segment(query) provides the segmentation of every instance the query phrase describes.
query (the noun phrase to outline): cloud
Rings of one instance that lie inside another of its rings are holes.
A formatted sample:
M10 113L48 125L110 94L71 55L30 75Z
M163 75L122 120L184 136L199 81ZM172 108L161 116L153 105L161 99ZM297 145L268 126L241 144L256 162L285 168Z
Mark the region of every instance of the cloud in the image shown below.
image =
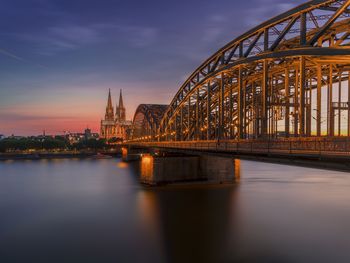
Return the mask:
M105 34L105 35L109 36L111 41L122 42L130 45L135 48L140 48L151 45L156 41L159 34L159 30L155 27L143 26L134 25L118 24L98 24L94 26L94 27Z
M277 5L277 10L281 12L285 12L295 7L296 6L295 4L287 3L281 3Z
M24 59L10 52L3 49L0 49L0 53L7 56L19 61L24 61Z
M30 61L24 58L14 54L14 53L8 51L1 48L0 49L0 54L4 55L18 61L23 62L29 63L36 66L43 68L47 68L47 67L41 64L40 64L33 62Z
M303 2L304 1L299 0L294 2L295 3L290 3L290 1L284 1L284 2L273 0L257 0L253 8L247 10L245 15L242 17L245 17L244 21L246 25L250 26L251 27L256 26L265 21L273 17L289 10L295 7L299 4Z
M214 14L215 15L211 15L209 18L209 21L216 22L225 22L229 19L227 17L221 14Z
M65 25L67 26L62 26L52 27L48 29L49 35L50 36L54 39L58 39L62 41L64 43L69 43L68 48L69 47L75 44L88 44L100 42L101 38L96 28L93 27L72 25Z
M63 25L59 26L47 27L44 31L30 34L19 34L15 35L22 41L31 42L37 49L37 53L45 55L54 55L60 52L74 50L79 48L85 45L89 45L99 43L102 39L98 32L95 28L86 26L68 25Z
M220 38L224 32L224 28L223 28L219 26L214 26L207 28L204 33L202 37L202 40L206 42L212 43L213 42L217 42L218 38L219 40Z
M153 44L156 40L158 35L158 31L156 28L144 26L136 26L112 24L107 24L95 23L97 24L85 25L86 26L70 24L53 26L45 29L44 31L30 34L16 34L17 37L24 41L30 42L36 46L37 52L38 54L51 56L63 52L76 50L86 46L102 43L124 43L133 48L142 48Z
M129 36L129 40L131 44L135 47L143 47L148 46L154 43L156 39L158 33L156 29L155 28L139 27L130 27L128 28L123 28L123 31Z

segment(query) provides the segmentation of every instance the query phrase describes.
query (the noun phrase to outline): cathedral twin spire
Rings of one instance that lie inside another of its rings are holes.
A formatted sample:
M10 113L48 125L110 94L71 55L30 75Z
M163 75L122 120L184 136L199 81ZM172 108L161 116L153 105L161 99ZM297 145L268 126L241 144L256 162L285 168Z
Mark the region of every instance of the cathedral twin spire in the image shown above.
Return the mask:
M114 113L114 108L112 102L111 90L109 90L105 116L105 120L101 120L100 137L109 140L114 138L115 139L123 140L127 139L131 132L132 122L126 120L126 110L123 101L122 90L120 90L119 100L119 104L117 104Z
M119 103L119 105L116 105L116 113L114 118L114 110L112 105L111 92L109 88L108 100L106 109L105 120L114 121L114 119L119 122L122 122L126 120L126 111L123 103L122 90L120 90Z
M123 102L122 91L123 90L120 90L119 103L119 107L123 107L124 108Z
M116 106L116 121L119 122L125 122L126 118L126 111L124 106L123 103L122 90L120 90L119 102L119 106Z
M109 88L108 100L106 110L105 116L105 120L109 121L113 121L114 119L114 110L112 105L111 92Z

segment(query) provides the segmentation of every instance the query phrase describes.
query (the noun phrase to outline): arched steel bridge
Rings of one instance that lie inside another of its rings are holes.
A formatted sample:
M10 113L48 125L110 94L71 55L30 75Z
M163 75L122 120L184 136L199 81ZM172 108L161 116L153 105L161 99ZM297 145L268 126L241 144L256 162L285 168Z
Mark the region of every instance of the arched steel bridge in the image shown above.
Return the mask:
M180 88L168 107L163 106L141 105L136 112L134 120L134 130L131 142L171 142L252 141L280 140L303 141L310 138L333 138L350 135L350 0L338 1L312 0L267 21L238 37L219 50L195 70Z
M133 121L133 125L132 134L133 138L139 138L143 140L149 140L154 139L159 130L161 120L169 105L140 104L135 113Z

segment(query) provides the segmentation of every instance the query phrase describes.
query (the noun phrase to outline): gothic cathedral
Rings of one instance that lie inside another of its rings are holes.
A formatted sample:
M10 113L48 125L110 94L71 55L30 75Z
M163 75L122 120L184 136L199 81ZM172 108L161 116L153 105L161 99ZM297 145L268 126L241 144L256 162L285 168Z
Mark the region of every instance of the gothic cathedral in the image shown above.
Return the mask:
M126 110L123 101L122 92L120 89L119 104L120 105L116 105L116 111L114 116L114 109L112 105L111 93L109 89L108 99L105 116L104 120L101 120L101 126L100 137L109 140L113 138L116 138L120 140L124 140L128 138L132 124L132 122L126 120Z

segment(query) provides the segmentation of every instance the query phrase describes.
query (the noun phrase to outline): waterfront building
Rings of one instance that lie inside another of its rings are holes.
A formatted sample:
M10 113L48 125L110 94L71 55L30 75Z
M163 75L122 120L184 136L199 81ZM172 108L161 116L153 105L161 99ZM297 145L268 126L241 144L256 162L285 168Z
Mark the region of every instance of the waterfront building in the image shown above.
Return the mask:
M85 129L84 133L70 133L70 132L65 135L65 137L69 142L71 145L77 143L91 139L99 140L99 134L97 133L93 133L90 128L89 130L88 128L86 129Z
M86 128L84 132L84 134L85 140L89 140L89 139L93 138L91 130L92 129Z
M115 138L119 140L123 140L128 139L131 129L132 125L132 121L126 120L126 109L123 101L122 90L120 90L119 102L116 106L115 115L114 114L114 109L112 105L111 93L109 89L108 99L105 116L105 119L101 121L101 132L100 137L109 140Z
M131 130L132 122L128 120L126 120L126 110L124 106L122 92L122 90L120 90L119 101L119 105L116 106L115 124L116 134L116 138L124 140L128 138L129 130Z

